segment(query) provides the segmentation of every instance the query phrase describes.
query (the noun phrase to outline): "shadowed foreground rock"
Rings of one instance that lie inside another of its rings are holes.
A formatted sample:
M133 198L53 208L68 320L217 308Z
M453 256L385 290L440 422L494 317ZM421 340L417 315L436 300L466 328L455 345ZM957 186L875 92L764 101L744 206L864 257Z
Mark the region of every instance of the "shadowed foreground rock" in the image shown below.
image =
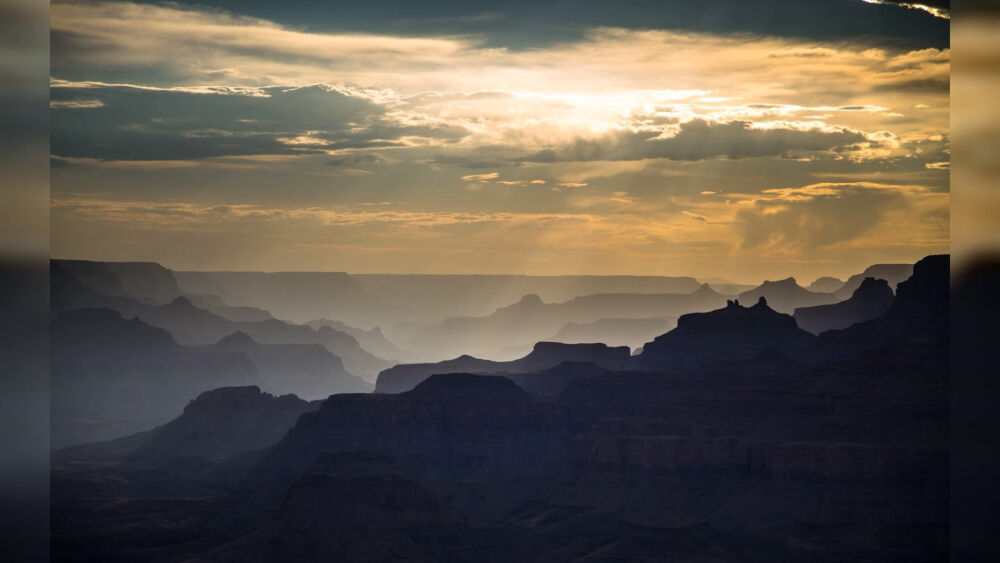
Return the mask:
M513 375L437 374L400 394L335 394L314 411L304 412L276 444L223 459L200 456L198 432L180 432L168 450L193 453L131 470L126 462L90 463L66 453L53 479L53 560L148 561L558 561L945 561L949 534L948 257L928 257L917 264L883 316L815 337L763 302L683 317L677 329L646 346L644 371L597 369L594 363L563 363L552 369ZM565 387L557 393L527 392L531 379L551 372Z

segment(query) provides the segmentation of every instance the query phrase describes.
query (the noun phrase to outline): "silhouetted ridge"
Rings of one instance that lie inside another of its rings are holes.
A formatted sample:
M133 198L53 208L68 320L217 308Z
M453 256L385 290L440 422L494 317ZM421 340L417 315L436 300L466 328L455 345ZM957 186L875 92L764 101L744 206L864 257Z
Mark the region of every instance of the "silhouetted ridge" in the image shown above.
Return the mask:
M216 345L220 347L233 348L243 348L257 344L250 335L242 331L237 331L219 340Z
M845 282L835 277L825 276L817 279L807 287L807 289L814 292L827 293L833 293L843 288Z
M346 370L340 358L321 345L312 343L291 343L269 344L262 343L246 332L240 330L228 335L212 345L202 348L224 352L239 352L248 356L257 367L261 383L268 391L291 392L309 399L320 399L336 393L367 392L372 389L371 384L357 377Z
M754 289L741 293L738 298L744 302L756 302L761 295L766 297L770 307L780 312L791 314L796 308L833 303L838 299L831 294L812 292L798 285L795 277L789 277L781 280L766 281Z
M643 351L634 361L644 370L664 370L691 369L749 360L769 348L786 355L798 355L806 351L813 342L813 336L800 329L791 316L773 310L765 297L760 295L755 305L748 307L741 306L738 300L730 300L724 308L704 313L694 313L681 316L675 329L644 345Z
M846 328L856 323L874 319L885 313L893 301L894 297L892 290L886 281L869 277L865 279L854 293L850 299L835 304L810 307L796 309L794 316L799 326L805 330L817 334L829 330Z
M530 399L529 394L506 377L464 374L434 374L419 384L413 389L401 395L408 398L420 400L437 400L467 402L492 401L524 401Z
M795 278L790 276L790 277L784 279L773 281L765 281L761 287L774 287L791 288L798 287L798 284Z
M72 310L61 313L51 322L51 337L54 347L53 354L60 359L70 360L74 356L88 356L107 351L121 354L125 357L138 356L142 354L163 353L173 352L180 348L170 333L166 330L149 325L138 318L125 318L121 313L109 309L95 308Z
M208 310L217 315L234 322L251 322L272 320L275 318L269 312L262 309L251 307L237 307L226 304L219 296L210 294L188 294L187 296L192 302L197 307Z
M318 330L324 326L328 326L353 337L363 349L381 358L392 360L396 363L402 361L412 361L416 356L413 351L402 349L387 339L380 327L376 326L369 330L363 330L346 324L342 322L328 319L317 319L304 324Z
M524 296L516 303L506 308L524 308L537 306L545 304L544 303L538 294L529 294Z
M174 272L179 285L186 293L202 294L206 293L218 295L229 305L265 309L278 318L303 321L321 316L336 318L353 325L365 325L373 313L376 317L385 307L379 301L366 294L352 277L343 272Z
M884 280L877 279L872 277L867 277L862 283L852 296L864 299L878 298L887 295L893 295L888 283Z
M150 262L96 262L77 260L51 260L51 266L69 274L76 278L82 285L105 296L130 298L144 303L155 304L167 303L182 293L178 287L173 272L156 263Z
M184 296L179 296L172 300L168 305L171 309L185 310L189 310L198 309L190 299Z
M185 407L185 412L194 412L202 409L222 406L227 407L237 404L250 404L272 400L289 400L297 402L302 401L292 394L276 397L272 394L263 392L259 386L253 385L225 387L206 391L200 394Z
M74 260L50 260L50 271L53 277L71 278L77 284L82 287L105 296L135 298L123 286L120 278L110 269L106 263ZM53 284L52 290L55 297L67 297L66 292L58 288Z
M888 316L935 324L947 321L949 307L950 269L950 255L933 255L924 258L913 265L913 276L898 284L896 298L886 316Z
M301 414L316 409L320 402L310 403L294 395L275 396L264 392L257 386L234 386L205 391L189 402L181 416L153 430L131 457L144 460L190 457L211 458L226 458L273 445L290 429Z
M588 328L569 342L604 342L635 347L672 326L675 319L681 314L713 309L725 303L722 296L708 289L697 290L701 285L694 285L685 293L595 293L577 297L563 302L544 302L535 295L528 294L515 303L498 309L485 316L453 316L437 322L396 324L391 334L391 338L407 348L425 353L432 351L451 357L466 354L498 360L508 360L527 353L535 342L556 339L561 330L571 323L588 323ZM595 322L602 320L647 320L655 317L663 320L666 324L653 331L639 330L638 337L629 338L628 334L636 334L635 327Z
M52 423L51 442L53 447L112 439L152 428L173 418L193 396L203 391L228 385L244 385L260 382L253 361L241 352L194 349L179 345L166 330L148 325L138 318L126 319L119 312L103 309L65 311L52 321L50 333L50 368L52 391Z
M895 289L899 283L906 280L912 275L914 266L911 264L876 264L866 268L862 273L853 275L838 289L834 293L841 300L849 298L859 286L863 283L864 279L871 277L886 280L891 288Z
M447 373L493 374L502 373L527 373L548 369L566 361L587 362L596 363L609 370L623 369L630 360L630 351L628 347L610 347L602 343L586 344L569 344L554 342L539 342L534 345L532 352L520 359L507 362L497 362L464 355L454 359L437 363L415 364L401 364L380 372L376 385L376 392L385 393L399 393L408 391L432 374Z
M692 296L703 297L721 297L721 293L717 292L707 283L702 283L697 290L691 293Z
M199 348L179 346L162 331L103 312L80 312L94 323L67 326L73 315L53 321L53 373L55 406L86 407L81 399L110 397L107 407L144 409L171 401L170 423L111 442L71 448L53 456L51 475L52 551L54 560L251 562L256 561L372 561L469 563L567 561L944 561L948 557L949 499L957 477L948 465L956 413L950 407L948 257L929 257L918 264L885 311L872 319L813 337L775 306L781 291L729 301L664 295L592 296L613 312L628 302L641 314L674 297L693 307L675 315L637 357L601 344L570 345L527 339L519 360L499 362L474 358L476 347L454 353L450 362L403 366L382 372L380 383L410 387L400 394L343 393L307 405L296 397L267 395L267 378L304 374L309 365L337 367L321 344L289 344L284 338L320 335L311 329L272 323L220 324ZM995 270L969 298L956 297L956 306L991 324L998 280ZM257 363L259 378L201 387L241 360ZM849 302L884 299L893 284L861 279ZM496 330L517 330L539 314L510 315ZM994 343L975 327L954 339L990 347ZM979 379L994 379L995 353L985 352ZM191 380L174 390L162 384L192 375ZM138 345L147 333L163 347ZM798 288L781 279L767 288ZM505 304L537 291L518 290ZM494 334L483 330L457 345ZM458 323L450 336L474 326Z
M555 342L539 342L534 345L532 352L517 362L524 364L524 368L529 370L542 369L556 365L565 361L589 361L607 364L614 364L625 361L629 355L628 347L611 347L601 343L570 344Z
M881 317L843 329L824 332L820 337L820 344L827 354L847 356L865 349L914 344L936 347L946 346L949 340L950 308L950 257L946 255L933 255L924 258L915 264L910 278L898 284L896 295L886 313Z
M740 305L738 300L728 301L726 308L704 313L693 313L681 316L678 320L678 325L674 332L683 331L714 333L742 333L750 331L786 331L796 328L795 320L790 316L773 310L768 304L767 299L761 295L753 306L747 307Z

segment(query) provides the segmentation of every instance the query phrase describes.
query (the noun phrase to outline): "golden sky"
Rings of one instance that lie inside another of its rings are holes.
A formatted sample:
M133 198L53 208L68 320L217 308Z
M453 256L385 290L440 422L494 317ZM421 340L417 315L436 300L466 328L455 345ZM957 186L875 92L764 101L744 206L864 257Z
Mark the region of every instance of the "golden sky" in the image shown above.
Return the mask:
M153 260L178 269L331 270L357 272L696 275L750 282L796 275L805 283L821 275L847 276L872 263L911 261L949 248L949 49L939 41L895 38L914 21L929 27L947 21L926 11L846 1L851 10L875 10L886 18L886 39L848 27L841 36L674 25L603 25L587 20L545 42L503 35L518 25L509 15L490 13L421 20L421 25L359 23L348 30L177 4L71 2L52 5L52 256L63 258Z

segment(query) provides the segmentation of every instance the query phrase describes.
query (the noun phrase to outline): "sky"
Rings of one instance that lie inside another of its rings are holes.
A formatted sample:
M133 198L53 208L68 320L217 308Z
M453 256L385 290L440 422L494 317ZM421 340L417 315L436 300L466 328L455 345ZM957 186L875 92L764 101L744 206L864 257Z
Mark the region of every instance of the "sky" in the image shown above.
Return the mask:
M51 10L51 253L58 258L156 261L174 269L450 273L694 275L749 282L795 276L805 283L822 275L846 276L878 262L908 262L949 249L949 3L916 4L857 0L679 2L506 2L495 5L463 2L348 2L207 0L198 2L53 2Z

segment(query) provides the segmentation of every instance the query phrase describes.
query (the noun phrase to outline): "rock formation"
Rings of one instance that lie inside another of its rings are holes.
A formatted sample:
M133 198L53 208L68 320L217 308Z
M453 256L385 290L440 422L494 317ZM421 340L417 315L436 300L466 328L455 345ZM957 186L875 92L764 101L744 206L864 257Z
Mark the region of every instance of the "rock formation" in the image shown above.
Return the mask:
M894 295L887 282L867 277L848 300L833 304L795 309L794 317L799 327L814 334L819 334L827 330L846 328L856 323L874 319L885 313L893 301Z
M261 386L266 390L284 393L291 393L309 399L322 399L334 393L348 393L369 392L374 388L371 384L346 371L340 359L318 344L260 344L246 333L237 331L205 349L223 352L240 352L250 358L256 366Z
M544 370L565 362L591 362L610 370L622 369L629 360L630 354L628 347L612 347L602 344L568 344L552 342L538 342L527 356L510 362L497 362L464 356L448 361L430 364L406 364L395 366L380 373L376 385L375 391L381 393L400 393L413 388L423 380L434 374L453 373L465 373L482 374L493 373L520 374Z
M744 361L755 357L767 350L775 350L793 357L797 357L808 353L815 339L812 335L798 328L793 318L770 308L765 297L759 297L757 303L750 307L741 306L737 300L729 302L725 308L705 313L693 313L680 317L677 328L644 345L642 353L635 358L635 365L641 369L651 371L671 371L676 370L709 369L714 365Z
M181 416L149 432L142 444L129 456L134 460L150 461L181 457L195 457L211 459L224 459L270 446L278 442L295 423L301 414L317 409L320 403L305 401L293 395L276 396L263 392L255 386L219 388L202 393L185 407Z
M138 319L125 319L117 312L104 309L85 309L62 313L51 322L52 447L110 439L154 427L177 415L190 398L204 391L222 386L258 384L257 370L252 361L241 352L196 350L181 346L164 330L150 326Z
M841 300L848 299L866 278L872 277L878 279L882 279L887 281L891 289L895 290L898 284L911 276L914 268L914 264L876 264L866 268L862 273L856 274L849 277L842 287L835 291L836 297Z
M845 282L835 277L826 276L818 278L806 288L810 291L818 293L834 293L844 286Z
M833 295L828 293L817 293L806 289L798 285L795 278L790 277L785 279L776 281L766 281L756 288L739 294L739 300L745 303L755 303L760 297L764 297L773 309L783 313L792 314L796 308L807 307L834 303L839 300Z

